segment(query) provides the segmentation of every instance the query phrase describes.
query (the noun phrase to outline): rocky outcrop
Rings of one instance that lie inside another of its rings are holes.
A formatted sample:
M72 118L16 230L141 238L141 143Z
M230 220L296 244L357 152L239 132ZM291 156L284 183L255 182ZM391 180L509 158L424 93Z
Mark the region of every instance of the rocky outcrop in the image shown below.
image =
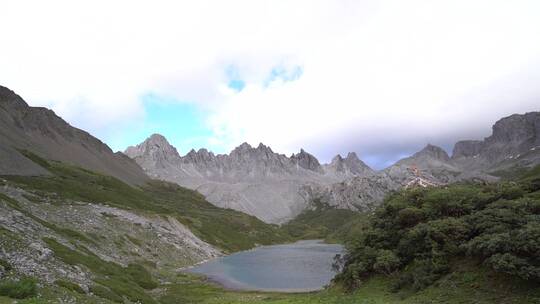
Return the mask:
M148 179L144 172L134 161L120 153L114 153L108 146L88 133L71 126L49 109L28 106L25 101L11 90L0 86L0 175L40 175L47 174L47 170L27 159L20 150L27 150L46 159L60 161L77 165L90 170L113 176L133 185L145 183Z
M328 174L347 178L351 178L357 176L365 176L370 175L376 172L373 170L362 161L358 157L355 152L350 152L345 159L340 155L336 155L329 164L324 166L325 172Z
M364 176L353 177L342 182L326 185L315 184L307 185L302 188L302 194L307 201L311 202L317 200L325 203L333 207L341 209L349 209L355 211L368 211L380 203L390 191L399 189L403 185L393 180L387 173L381 172L380 173Z
M483 147L483 141L475 140L463 140L465 141L460 141L455 144L452 154L452 158L455 159L463 157L474 157L479 155Z
M309 153L305 152L302 148L299 154L294 154L291 156L291 160L298 166L305 169L320 173L323 173L323 169L318 160L314 156Z
M488 172L508 168L514 166L532 166L540 163L540 156L537 150L540 146L540 112L531 112L521 115L515 114L501 119L494 124L492 128L492 135L486 138L482 141L461 141L456 143L452 157L453 163L464 171L479 170Z

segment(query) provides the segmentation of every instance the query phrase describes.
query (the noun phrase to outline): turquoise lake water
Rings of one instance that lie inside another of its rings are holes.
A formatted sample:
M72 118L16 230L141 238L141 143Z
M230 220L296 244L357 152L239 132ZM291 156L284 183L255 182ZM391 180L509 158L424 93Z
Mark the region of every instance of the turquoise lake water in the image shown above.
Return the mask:
M219 283L229 289L289 292L302 292L318 290L326 286L336 274L331 268L334 256L342 252L342 245L326 244L316 240L310 240L290 244L258 247L252 250L241 252L209 261L186 270L186 271L205 275L211 280Z

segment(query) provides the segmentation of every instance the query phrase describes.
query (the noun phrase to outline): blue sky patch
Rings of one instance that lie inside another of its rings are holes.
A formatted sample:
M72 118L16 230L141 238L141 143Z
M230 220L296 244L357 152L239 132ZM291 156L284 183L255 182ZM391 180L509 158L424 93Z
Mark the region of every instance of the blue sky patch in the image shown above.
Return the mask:
M234 79L236 80L230 80L228 84L228 87L238 92L242 90L245 86L245 82L244 81L239 79Z
M123 136L114 136L108 140L115 151L119 150L123 151L127 146L137 144L143 141L153 133L159 133L166 137L170 143L178 149L180 154L184 156L190 149L209 148L216 150L208 144L208 140L213 134L206 124L206 113L202 111L194 104L182 102L173 98L170 98L150 93L142 97L143 104L145 111L145 116L143 120L132 125L126 126L124 132L114 132Z
M245 82L241 77L240 72L237 66L235 65L230 65L225 69L225 73L228 80L228 87L238 92L239 92L244 88L246 83Z
M283 66L275 66L271 71L269 76L265 82L265 86L267 86L274 81L279 80L283 81L284 82L294 81L298 79L302 76L303 72L303 68L300 66L295 66L289 69L287 67Z

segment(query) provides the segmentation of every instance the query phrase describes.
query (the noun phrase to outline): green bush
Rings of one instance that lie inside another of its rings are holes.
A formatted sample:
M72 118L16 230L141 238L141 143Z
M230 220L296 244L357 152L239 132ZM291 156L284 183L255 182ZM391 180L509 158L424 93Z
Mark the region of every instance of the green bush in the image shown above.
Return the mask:
M388 275L395 271L400 266L400 261L396 254L392 251L382 249L378 251L377 256L373 265L374 270L379 273L386 274Z
M342 282L345 287L354 288L374 274L396 274L395 289L410 287L416 290L426 288L450 271L453 261L467 258L484 263L495 271L530 280L540 281L540 196L540 187L536 187L536 178L530 176L525 180L488 185L469 183L457 184L443 187L405 190L390 194L369 220L367 227L355 235L354 240L347 244L347 252L340 261L343 270L334 280Z
M11 280L0 281L0 295L5 296L16 299L23 299L32 297L37 295L37 285L35 279L29 278L23 278L17 281Z

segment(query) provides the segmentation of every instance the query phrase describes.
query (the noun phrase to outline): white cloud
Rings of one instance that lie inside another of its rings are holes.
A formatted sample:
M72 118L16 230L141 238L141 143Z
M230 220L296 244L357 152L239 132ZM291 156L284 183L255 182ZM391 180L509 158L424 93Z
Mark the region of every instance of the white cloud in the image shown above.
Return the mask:
M17 91L32 104L49 105L71 122L103 137L117 123L135 121L144 115L139 97L149 91L196 103L210 112L209 123L215 134L209 143L231 147L243 141L252 143L265 142L278 151L289 153L305 146L326 160L331 154L350 149L415 140L453 139L469 130L472 136L485 134L494 119L510 113L538 109L540 104L537 84L540 77L540 3L536 1L171 1L19 1L5 1L0 10L0 83ZM277 81L266 87L270 71L277 66L293 69L302 66L302 76L294 81ZM227 89L226 68L235 65L246 87L238 93ZM377 152L365 148L366 153Z

